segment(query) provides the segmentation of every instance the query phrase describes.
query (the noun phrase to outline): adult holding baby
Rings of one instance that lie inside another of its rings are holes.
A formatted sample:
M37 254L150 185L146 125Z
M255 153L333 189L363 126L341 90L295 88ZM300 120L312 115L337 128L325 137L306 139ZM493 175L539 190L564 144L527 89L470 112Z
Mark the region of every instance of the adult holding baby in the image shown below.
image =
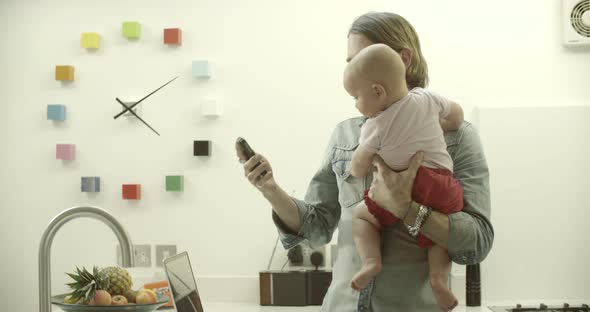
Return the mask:
M320 246L330 242L333 232L338 228L338 257L333 269L333 280L324 300L322 311L440 311L430 286L428 251L417 244L415 234L419 233L447 251L450 259L457 264L474 264L482 261L491 249L493 238L493 229L489 220L490 208L488 169L479 138L471 123L464 122L455 130L444 133L447 150L454 164L454 176L463 189L463 210L447 214L428 209L429 214L426 218L422 213L425 203L415 202L411 196L416 174L422 162L423 153L413 156L406 171L394 172L379 157L375 157L377 171L364 177L351 176L353 154L359 143L360 129L368 118L358 117L341 122L333 132L326 154L320 168L313 177L303 200L290 197L275 181L271 165L266 158L258 154L243 164L245 175L272 205L274 222L282 234L281 240L287 249L301 243ZM372 12L357 18L349 31L347 61L351 61L362 49L377 43L385 44L398 53L405 67L405 78L408 89L425 88L428 79L426 63L421 51L418 37L413 27L399 15L382 12ZM353 238L353 224L355 208L363 199L364 189L370 187L367 197L401 221L381 229L381 247L382 269L360 293L350 287L350 282L362 266Z

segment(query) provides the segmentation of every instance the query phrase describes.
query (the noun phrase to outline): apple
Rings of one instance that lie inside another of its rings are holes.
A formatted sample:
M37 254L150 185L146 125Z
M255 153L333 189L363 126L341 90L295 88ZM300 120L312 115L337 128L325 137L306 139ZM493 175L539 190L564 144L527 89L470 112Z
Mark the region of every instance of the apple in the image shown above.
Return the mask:
M126 297L121 295L116 295L112 297L112 300L111 304L114 305L127 305L128 303L128 301Z
M142 289L138 291L136 298L136 303L139 304L152 304L157 302L157 295L153 290L149 289Z
M111 303L112 299L110 294L105 290L97 290L91 300L90 304L93 305L104 306L111 305Z

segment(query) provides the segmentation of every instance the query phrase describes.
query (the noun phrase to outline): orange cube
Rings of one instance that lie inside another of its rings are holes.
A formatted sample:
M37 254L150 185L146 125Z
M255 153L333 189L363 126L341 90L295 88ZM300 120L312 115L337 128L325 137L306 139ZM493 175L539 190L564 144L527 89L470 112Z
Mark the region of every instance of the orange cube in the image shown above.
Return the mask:
M55 79L59 81L73 81L74 79L74 67L70 65L57 65L55 69Z
M123 184L122 187L122 195L123 199L130 200L137 200L141 199L141 185L139 184Z
M177 28L166 28L168 29L164 29L164 44L181 45L182 43L182 34L181 29Z

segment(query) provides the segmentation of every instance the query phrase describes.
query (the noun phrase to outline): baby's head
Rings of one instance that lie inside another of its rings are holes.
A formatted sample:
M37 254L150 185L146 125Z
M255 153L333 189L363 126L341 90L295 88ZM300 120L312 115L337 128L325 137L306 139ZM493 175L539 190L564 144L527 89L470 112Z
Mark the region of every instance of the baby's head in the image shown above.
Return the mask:
M385 44L373 44L361 50L347 65L344 74L344 86L347 92L355 99L357 108L364 116L371 117L384 110L407 93L407 85L405 79L405 66L399 54Z

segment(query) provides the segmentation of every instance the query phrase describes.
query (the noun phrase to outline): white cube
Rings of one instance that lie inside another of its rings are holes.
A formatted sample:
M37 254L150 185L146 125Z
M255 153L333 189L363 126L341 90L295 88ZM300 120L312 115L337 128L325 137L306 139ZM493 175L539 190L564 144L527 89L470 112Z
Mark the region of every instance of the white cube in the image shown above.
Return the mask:
M214 100L204 100L201 106L201 111L204 116L213 117L217 117L223 114L223 106L218 101Z

